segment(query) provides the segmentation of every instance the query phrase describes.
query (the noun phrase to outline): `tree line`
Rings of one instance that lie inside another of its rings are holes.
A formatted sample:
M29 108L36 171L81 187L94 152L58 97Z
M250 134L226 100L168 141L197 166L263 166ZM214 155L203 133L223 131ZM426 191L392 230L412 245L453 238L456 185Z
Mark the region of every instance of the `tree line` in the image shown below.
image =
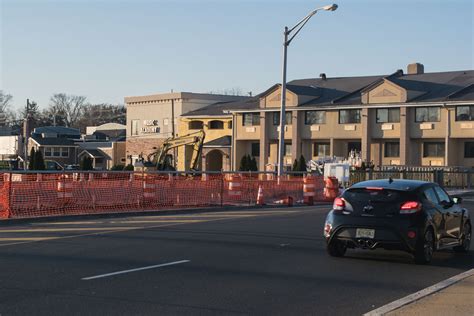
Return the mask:
M27 111L26 107L16 111L13 107L13 96L0 90L0 126L9 126L15 128L21 128L25 118L29 117L30 127L33 128L43 126L62 126L76 128L83 132L85 132L87 126L95 126L107 123L113 123L126 124L126 110L124 105L119 104L117 105L105 103L95 104L90 103L85 96L72 95L63 93L58 93L51 96L49 103L45 108L41 109L35 101L31 101Z

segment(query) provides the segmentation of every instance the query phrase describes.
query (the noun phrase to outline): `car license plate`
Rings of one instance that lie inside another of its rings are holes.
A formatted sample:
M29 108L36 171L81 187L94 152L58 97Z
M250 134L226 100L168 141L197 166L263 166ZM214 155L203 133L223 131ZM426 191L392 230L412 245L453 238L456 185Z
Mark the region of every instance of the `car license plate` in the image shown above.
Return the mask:
M356 230L356 238L368 238L373 239L375 235L375 230L373 229L367 229L359 228L357 229Z

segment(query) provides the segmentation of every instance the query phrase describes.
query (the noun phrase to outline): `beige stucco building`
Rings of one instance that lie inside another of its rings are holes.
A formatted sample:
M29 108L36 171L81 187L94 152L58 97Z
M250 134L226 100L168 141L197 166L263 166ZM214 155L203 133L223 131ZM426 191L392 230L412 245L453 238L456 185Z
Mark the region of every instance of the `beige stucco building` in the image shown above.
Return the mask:
M232 168L232 147L233 121L233 116L230 111L241 108L252 107L254 103L253 99L246 97L241 97L236 101L215 103L197 110L183 114L180 120L179 127L179 131L181 135L192 133L202 129L205 133L205 140L200 161L200 169L204 171L230 171ZM179 149L178 155L179 159L178 170L189 170L192 151L192 146L186 146Z
M199 109L218 102L224 102L237 100L241 98L236 96L208 94L181 92L174 92L143 96L125 97L125 104L127 108L126 147L126 151L127 163L133 164L141 157L146 159L147 155L155 151L163 142L166 138L180 135L178 123L182 114ZM182 165L182 162L178 156L177 163Z
M289 165L302 154L307 160L330 156L347 157L351 150L360 151L364 161L372 161L375 165L452 166L474 166L474 74L473 70L432 73L424 73L423 65L416 63L408 66L406 75L401 69L387 76L346 77L330 78L323 74L317 79L294 80L287 85L287 108L285 132L285 163ZM279 111L281 99L281 85L274 85L254 99L254 106L232 110L234 123L233 154L233 169L237 169L242 156L248 154L258 157L260 171L277 164L279 119Z

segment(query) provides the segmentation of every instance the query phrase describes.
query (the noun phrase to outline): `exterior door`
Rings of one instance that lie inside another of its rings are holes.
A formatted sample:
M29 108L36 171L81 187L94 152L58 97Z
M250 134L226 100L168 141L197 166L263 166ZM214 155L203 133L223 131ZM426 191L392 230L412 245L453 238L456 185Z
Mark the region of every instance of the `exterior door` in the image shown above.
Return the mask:
M460 235L460 231L461 225L462 215L460 207L454 203L446 192L440 187L436 185L434 188L437 194L440 201L439 205L444 211L446 215L446 233L448 238L454 239L458 239Z
M440 207L438 197L433 187L428 187L430 188L425 189L423 193L424 197L423 203L424 207L430 215L435 226L437 238L441 243L445 243L447 238L446 229L446 213L442 207Z

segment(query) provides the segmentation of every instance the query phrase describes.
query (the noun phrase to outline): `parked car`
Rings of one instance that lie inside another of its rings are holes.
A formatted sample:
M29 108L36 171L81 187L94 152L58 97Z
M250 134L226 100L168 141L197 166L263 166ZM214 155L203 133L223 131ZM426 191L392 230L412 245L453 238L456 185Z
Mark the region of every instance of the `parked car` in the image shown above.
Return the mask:
M45 164L46 170L50 170L59 171L64 169L58 162L51 160L45 160Z
M360 182L347 189L341 196L335 199L332 209L327 216L324 228L324 234L329 255L339 257L343 256L348 248L403 250L413 254L416 263L424 264L430 262L434 251L451 247L457 252L469 252L472 230L471 219L468 210L462 207L460 197L451 197L438 184L424 181L386 179Z
M76 164L71 164L73 165L67 165L65 166L65 170L79 170L80 168L80 166Z

